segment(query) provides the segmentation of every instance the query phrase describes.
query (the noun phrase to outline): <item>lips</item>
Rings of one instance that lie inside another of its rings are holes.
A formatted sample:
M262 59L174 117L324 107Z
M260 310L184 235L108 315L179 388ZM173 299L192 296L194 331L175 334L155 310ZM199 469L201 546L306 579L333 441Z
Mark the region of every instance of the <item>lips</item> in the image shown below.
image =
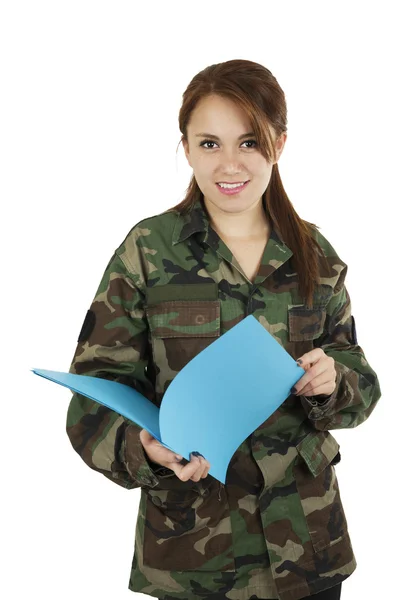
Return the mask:
M246 189L248 184L251 181L249 180L239 185L229 186L223 186L217 183L218 190L221 194L229 196L236 195L240 195Z
M217 184L221 184L221 183L234 185L235 184L246 183L250 180L245 180L247 181L229 182L223 182L225 181L216 182Z

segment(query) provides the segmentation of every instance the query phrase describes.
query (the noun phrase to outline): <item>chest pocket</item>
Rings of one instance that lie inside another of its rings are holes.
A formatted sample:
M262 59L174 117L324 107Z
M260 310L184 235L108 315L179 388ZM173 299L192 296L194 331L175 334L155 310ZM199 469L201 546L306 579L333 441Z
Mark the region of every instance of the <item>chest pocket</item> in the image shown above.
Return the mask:
M326 308L322 306L310 308L304 306L288 305L288 318L289 340L295 342L313 340L319 337L323 332L326 316Z
M294 304L288 304L288 320L289 342L309 342L308 344L303 344L303 346L311 346L310 341L319 338L323 332L327 314L326 309L328 303L332 295L333 291L331 286L324 284L316 285L313 295L313 308L309 308L302 303L302 299L298 296L294 294L292 300Z
M145 307L145 311L150 331L150 338L153 356L157 369L160 388L164 386L165 382L173 378L186 364L220 335L220 304L216 282L202 284L166 285L147 289L147 303Z

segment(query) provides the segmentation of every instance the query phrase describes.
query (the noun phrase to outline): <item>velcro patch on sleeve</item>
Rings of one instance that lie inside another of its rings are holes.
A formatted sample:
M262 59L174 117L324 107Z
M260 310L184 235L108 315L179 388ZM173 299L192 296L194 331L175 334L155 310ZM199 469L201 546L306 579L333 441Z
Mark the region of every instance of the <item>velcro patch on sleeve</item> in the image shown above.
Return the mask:
M356 345L358 344L357 339L356 331L355 320L353 316L351 317L352 321L352 336L353 344Z
M78 338L78 342L82 342L87 341L91 334L94 329L96 322L96 316L93 310L89 309L87 312L85 319Z

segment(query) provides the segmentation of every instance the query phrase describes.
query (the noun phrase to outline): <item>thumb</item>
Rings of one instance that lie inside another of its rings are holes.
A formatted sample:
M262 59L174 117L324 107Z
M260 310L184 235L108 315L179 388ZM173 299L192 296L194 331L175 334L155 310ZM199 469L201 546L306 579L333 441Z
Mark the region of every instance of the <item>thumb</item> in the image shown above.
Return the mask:
M143 429L142 429L139 434L141 443L145 446L146 445L151 442L154 438L147 430Z
M162 457L169 462L175 462L179 463L183 460L183 456L179 454L173 452L168 449L155 438L147 430L143 429L140 432L140 439L143 446L145 448L152 445L152 442L156 448L160 449Z

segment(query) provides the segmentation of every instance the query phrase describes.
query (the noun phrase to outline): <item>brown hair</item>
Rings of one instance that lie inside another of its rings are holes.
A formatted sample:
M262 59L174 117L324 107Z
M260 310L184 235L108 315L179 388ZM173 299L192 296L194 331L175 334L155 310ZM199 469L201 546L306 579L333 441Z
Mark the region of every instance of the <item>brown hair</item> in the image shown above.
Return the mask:
M276 155L270 124L276 133L276 140L287 128L287 110L285 96L276 79L268 69L262 65L248 60L236 59L209 66L194 76L183 95L183 101L179 113L179 127L182 134L180 142L187 139L187 127L191 114L200 100L209 95L215 94L231 99L244 110L250 120L257 143L257 147L268 162L275 160ZM262 198L263 207L270 220L279 230L285 242L293 252L291 259L293 268L297 271L299 290L308 306L312 307L315 283L319 283L319 267L316 254L321 261L324 256L322 249L312 234L312 229L319 227L300 218L284 190L277 163L272 166L271 178ZM188 212L202 193L193 174L183 201L170 209L183 213Z

